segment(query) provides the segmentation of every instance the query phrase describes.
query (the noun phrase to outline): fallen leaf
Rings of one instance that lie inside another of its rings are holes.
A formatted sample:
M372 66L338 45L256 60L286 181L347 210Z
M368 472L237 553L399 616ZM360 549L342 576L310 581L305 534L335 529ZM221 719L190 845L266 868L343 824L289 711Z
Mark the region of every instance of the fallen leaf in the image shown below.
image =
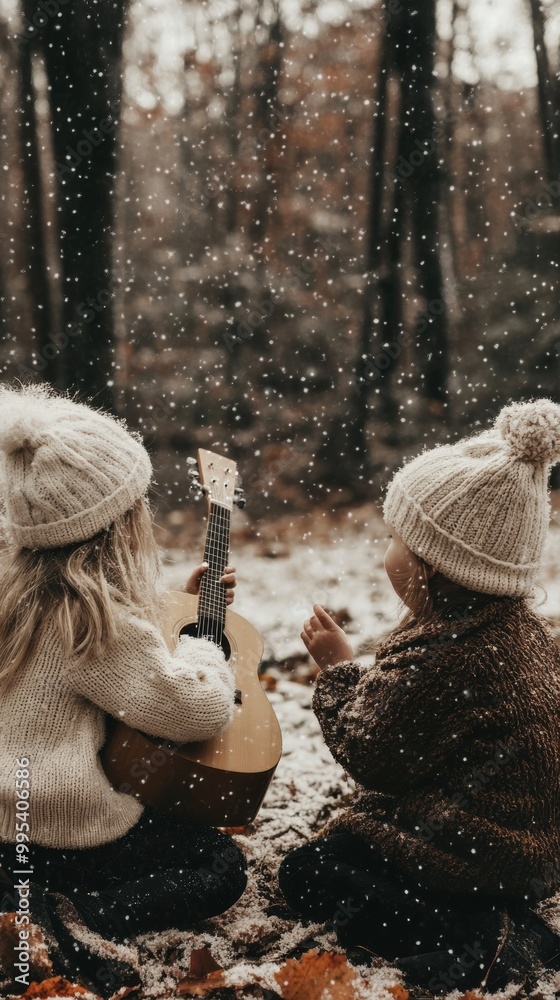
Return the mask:
M54 998L70 998L75 997L90 1000L100 1000L100 998L84 987L78 984L74 984L60 976L56 976L39 982L33 982L29 985L24 993L20 995L20 1000L46 1000Z
M395 1000L409 1000L410 995L408 990L400 984L395 984L395 985L388 987L388 992L391 993Z
M212 955L208 946L197 949L193 949L190 956L189 971L188 977L197 979L211 972L221 970L221 968Z
M254 828L253 824L248 824L244 826L233 826L219 827L218 829L226 834L231 836L238 835L243 835L245 836L253 832Z
M270 674L265 673L259 676L259 679L265 691L275 691L277 687L277 678Z
M141 984L133 986L125 986L120 988L109 1000L122 1000L131 994L138 992L139 989L141 989Z
M177 994L187 996L203 996L208 994L224 985L224 971L215 961L208 947L204 946L191 952L188 975L177 984Z
M336 1000L355 1000L358 977L348 964L345 955L326 952L320 954L314 949L304 954L300 959L288 959L279 971L275 973L275 978L280 987L283 1000L326 1000L329 996Z
M176 991L178 995L189 996L204 996L209 994L213 991L224 986L224 974L223 970L216 970L197 980L186 978L182 980L177 984Z
M484 1000L484 998L478 993L474 991L468 990L457 999L460 1000Z
M52 963L49 957L45 940L40 928L32 923L19 927L15 925L16 912L0 914L0 964L10 975L14 974L15 946L22 940L19 933L21 929L28 933L25 943L29 945L29 976L31 980L42 981L48 977L52 977L53 971Z

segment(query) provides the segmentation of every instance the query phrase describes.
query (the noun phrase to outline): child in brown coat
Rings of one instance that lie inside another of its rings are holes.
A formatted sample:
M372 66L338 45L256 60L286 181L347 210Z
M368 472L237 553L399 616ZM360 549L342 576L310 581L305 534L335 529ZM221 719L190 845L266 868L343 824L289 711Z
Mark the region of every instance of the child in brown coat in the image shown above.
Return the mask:
M545 399L505 407L491 431L423 453L398 471L388 489L383 511L392 535L384 563L394 589L410 610L406 620L378 648L375 666L368 668L355 661L346 635L319 605L304 626L303 641L320 668L312 704L331 752L358 784L353 803L330 821L312 842L289 853L278 874L285 898L296 911L335 927L342 945L359 946L396 962L411 980L437 993L489 983L504 986L507 975L526 975L533 965L560 954L560 940L534 912L535 902L560 890L560 653L548 624L531 605L533 585L543 552L549 519L548 470L560 457L560 406Z

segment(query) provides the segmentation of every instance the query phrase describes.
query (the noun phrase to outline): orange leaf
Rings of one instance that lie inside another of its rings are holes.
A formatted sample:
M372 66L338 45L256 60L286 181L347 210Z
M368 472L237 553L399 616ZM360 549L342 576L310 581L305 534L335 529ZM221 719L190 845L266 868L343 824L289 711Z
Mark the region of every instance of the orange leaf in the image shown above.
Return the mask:
M0 914L0 965L8 972L15 975L14 961L17 961L15 947L20 941L20 931L24 931L28 936L24 939L29 948L29 971L30 979L38 981L43 980L53 975L52 963L49 957L44 937L39 927L31 922L21 927L15 924L17 913L11 912Z
M304 954L300 959L288 959L279 971L275 973L275 978L280 988L283 1000L326 1000L329 996L334 1000L354 1000L358 981L356 974L350 967L344 955L325 952L320 954L314 949Z
M197 979L211 973L222 969L214 959L208 947L205 946L199 949L193 949L190 956L189 972L188 977Z
M191 952L188 976L177 984L177 992L182 995L191 996L203 996L222 986L224 982L224 973L211 954L210 949L206 946L199 949L195 949Z
M72 983L60 976L56 976L38 983L33 981L21 996L19 1000L48 1000L48 998L60 997L93 998L95 995L91 991L80 985ZM96 997L96 1000L101 999Z
M275 691L277 687L277 678L273 675L265 673L260 675L259 679L265 691Z
M404 987L400 984L395 984L395 985L388 987L388 992L391 993L395 1000L409 1000L409 991Z
M223 970L216 970L197 980L187 978L180 981L177 985L176 990L179 995L190 996L203 996L209 994L215 990L224 986L224 975Z

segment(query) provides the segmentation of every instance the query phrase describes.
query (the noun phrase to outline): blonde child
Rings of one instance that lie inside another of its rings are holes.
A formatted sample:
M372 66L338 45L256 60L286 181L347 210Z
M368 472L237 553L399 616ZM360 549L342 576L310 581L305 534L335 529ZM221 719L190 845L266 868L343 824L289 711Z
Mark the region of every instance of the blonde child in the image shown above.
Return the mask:
M82 921L88 928L117 941L148 931L189 927L232 906L246 886L246 859L230 838L213 828L193 825L141 805L134 797L112 787L97 756L104 742L107 714L149 734L181 742L209 739L229 725L234 711L234 675L221 649L207 640L182 636L177 650L170 654L161 631L160 559L146 493L152 477L151 461L139 438L123 422L41 385L0 389L0 469L3 504L3 545L0 558L0 860L5 880L15 886L20 877L9 874L22 866L15 842L28 843L27 861L31 880L31 918L42 926L64 973L92 979L97 990L111 996L121 981L138 979L123 963L101 963L67 931L68 916ZM28 770L29 812L24 821L16 810L16 779ZM221 580L232 603L235 569L229 566ZM196 594L205 565L191 575L186 590ZM4 899L4 911L14 909L14 888Z
M559 958L560 940L534 912L535 902L560 890L560 653L549 625L533 606L533 587L545 545L549 518L548 469L560 459L560 407L546 398L504 407L492 430L424 452L397 472L388 488L383 511L391 537L384 564L393 587L409 610L405 619L378 648L375 666L368 668L355 661L349 640L320 605L304 626L302 640L320 668L312 703L330 750L358 784L353 801L308 844L287 854L279 870L280 887L293 910L336 928L341 944L375 953L395 962L412 982L439 994L480 984L505 986L507 976L526 978L534 964Z

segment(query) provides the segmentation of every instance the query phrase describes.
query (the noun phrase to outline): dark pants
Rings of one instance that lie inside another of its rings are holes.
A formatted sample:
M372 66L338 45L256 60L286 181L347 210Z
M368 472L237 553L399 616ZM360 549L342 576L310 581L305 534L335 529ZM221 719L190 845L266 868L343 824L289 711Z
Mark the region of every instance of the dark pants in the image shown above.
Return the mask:
M298 912L337 931L339 941L344 947L362 946L390 961L395 961L410 975L411 981L425 981L436 992L478 983L495 954L499 941L504 903L497 898L474 899L456 894L430 891L382 859L370 846L357 835L341 833L320 838L290 852L283 860L278 875L280 887L289 905Z
M35 868L29 877L46 889L63 893L73 901L84 917L91 913L90 925L101 934L122 939L127 936L172 928L185 929L199 921L224 912L240 898L247 883L245 856L230 837L211 827L188 824L179 818L146 807L138 823L121 838L89 849L56 849L30 844L30 864ZM0 865L9 875L14 867L15 845L0 843Z

